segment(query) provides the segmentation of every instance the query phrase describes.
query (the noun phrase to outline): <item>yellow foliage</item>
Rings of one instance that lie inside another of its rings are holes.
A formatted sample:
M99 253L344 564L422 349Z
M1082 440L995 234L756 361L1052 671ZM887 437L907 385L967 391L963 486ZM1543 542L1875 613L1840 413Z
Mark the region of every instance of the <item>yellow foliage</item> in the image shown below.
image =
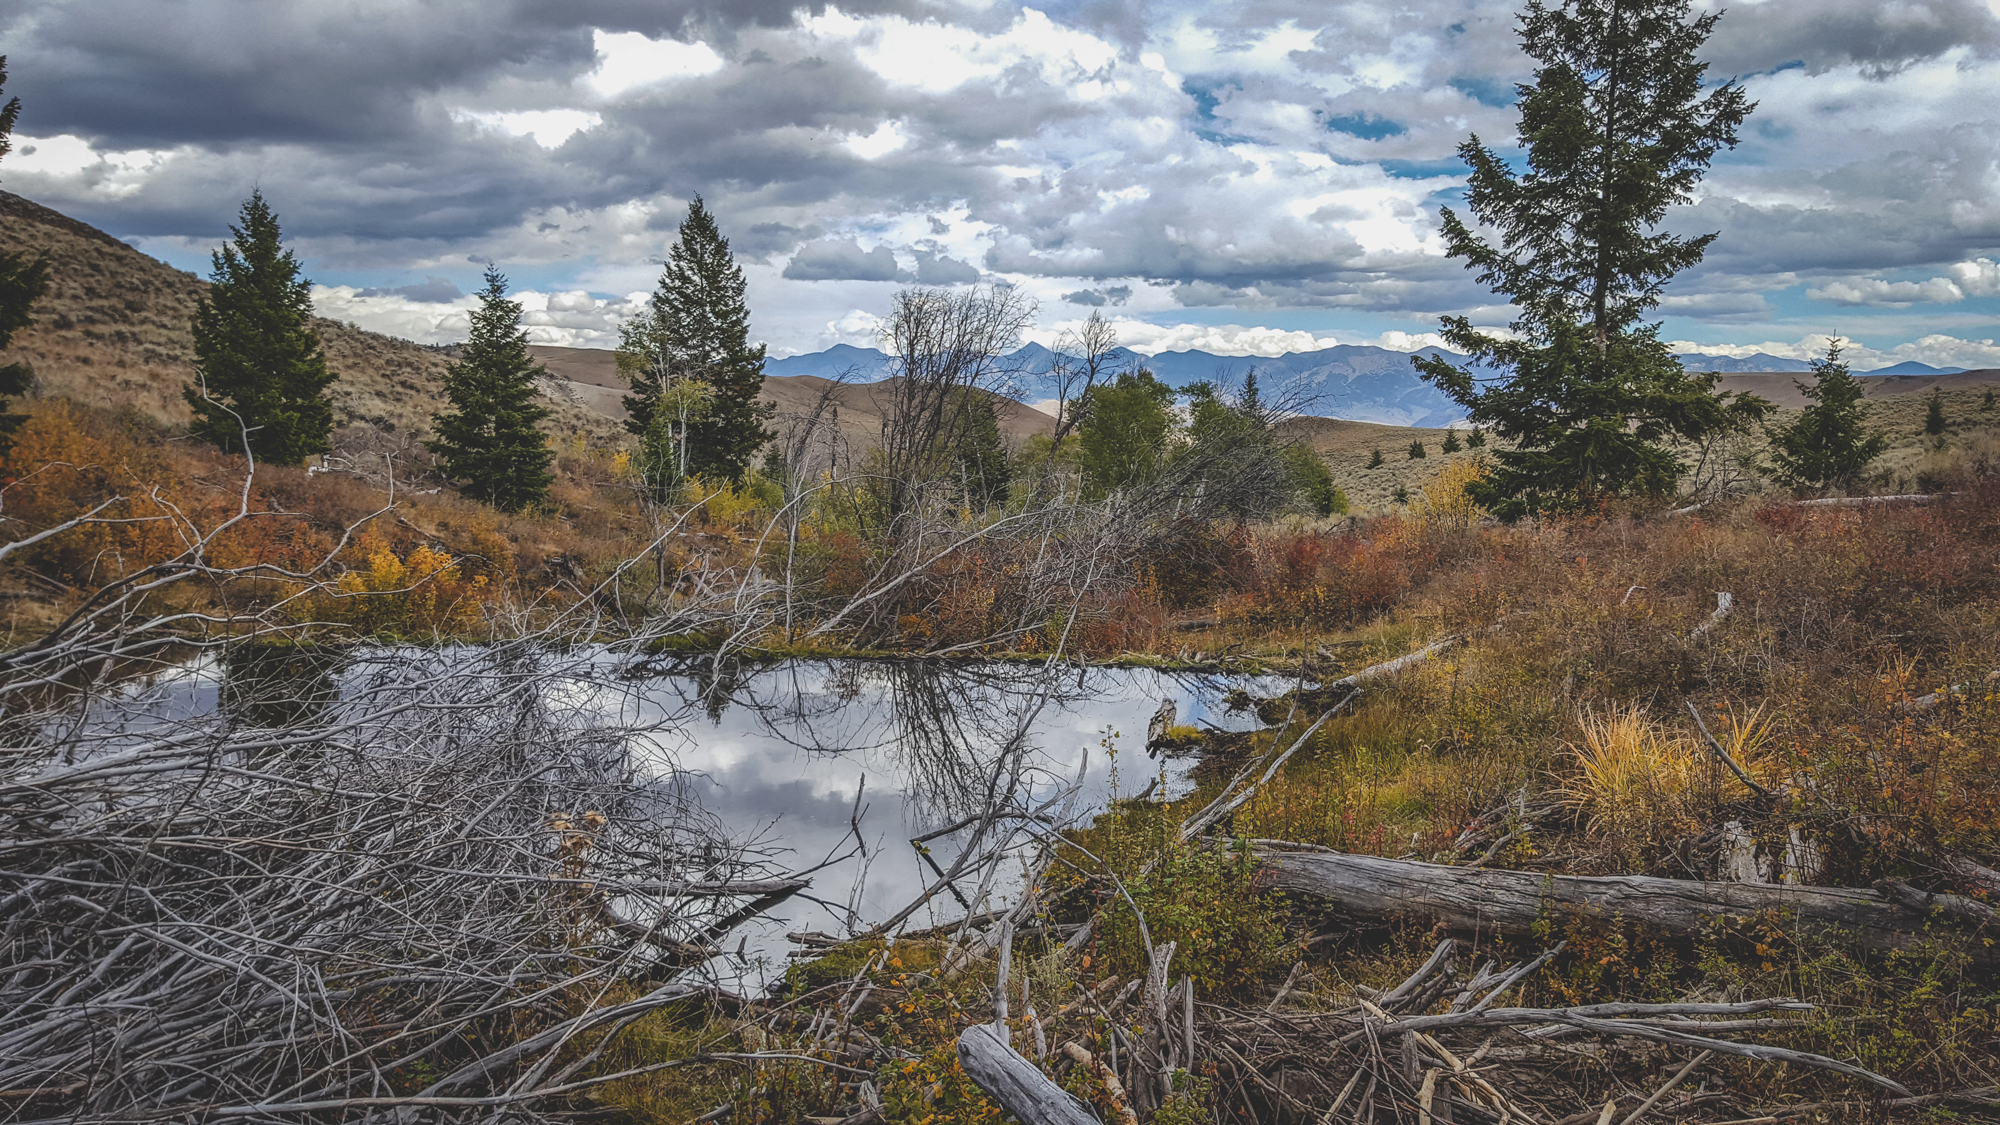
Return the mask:
M716 486L697 479L688 483L683 494L684 502L701 506L695 520L718 526L743 530L752 530L741 526L751 517L769 512L762 498L747 487L726 483Z
M1487 514L1468 494L1467 488L1488 476L1488 467L1482 457L1449 462L1420 486L1420 500L1415 506L1416 518L1423 526L1467 527Z
M447 634L461 632L476 626L481 619L480 608L491 592L486 575L465 576L449 554L422 543L400 557L392 545L371 533L363 536L359 549L364 552L366 565L341 574L333 591L310 600L309 616L313 619L350 625L370 632Z

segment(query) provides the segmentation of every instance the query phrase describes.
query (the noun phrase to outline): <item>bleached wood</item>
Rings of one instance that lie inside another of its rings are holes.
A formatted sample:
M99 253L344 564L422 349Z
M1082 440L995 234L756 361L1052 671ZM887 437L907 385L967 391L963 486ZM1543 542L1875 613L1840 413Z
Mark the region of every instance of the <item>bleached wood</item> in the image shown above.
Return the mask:
M1096 1118L1078 1100L1051 1081L1039 1068L1008 1046L991 1023L968 1027L958 1038L957 1049L960 1065L978 1087L1025 1125L1100 1125Z

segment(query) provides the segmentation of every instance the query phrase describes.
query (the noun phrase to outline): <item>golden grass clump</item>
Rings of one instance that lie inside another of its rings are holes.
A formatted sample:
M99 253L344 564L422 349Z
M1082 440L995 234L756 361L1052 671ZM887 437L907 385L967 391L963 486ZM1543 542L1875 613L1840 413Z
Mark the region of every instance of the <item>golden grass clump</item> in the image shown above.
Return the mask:
M1568 744L1580 773L1562 781L1561 790L1572 803L1591 809L1596 824L1615 831L1672 818L1695 781L1697 748L1692 739L1677 735L1649 716L1641 706L1612 703L1600 711L1587 705L1577 713L1581 739Z

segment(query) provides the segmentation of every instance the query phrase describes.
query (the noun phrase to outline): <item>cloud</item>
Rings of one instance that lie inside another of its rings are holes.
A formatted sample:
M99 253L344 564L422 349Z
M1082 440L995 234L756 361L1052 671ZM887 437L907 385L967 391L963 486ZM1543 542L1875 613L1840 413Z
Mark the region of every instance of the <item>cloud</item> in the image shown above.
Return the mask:
M544 149L557 148L575 134L593 128L602 122L601 115L591 111L572 109L553 109L507 112L486 112L459 108L450 112L454 120L469 122L512 136L528 136Z
M357 291L354 295L358 298L371 298L399 296L418 303L449 303L458 301L466 296L456 284L445 278L433 276L421 283L392 288L367 288Z
M2000 367L2000 344L1992 339L1969 339L1938 333L1886 347L1872 347L1862 341L1847 337L1840 338L1843 358L1855 372L1864 372L1908 361L1920 362L1935 367L1957 367L1969 370ZM1774 340L1743 344L1719 344L1688 340L1671 340L1666 346L1675 353L1699 353L1743 358L1760 353L1796 360L1822 359L1833 337L1820 333L1810 333L1792 341Z
M596 66L578 81L601 98L615 99L634 90L679 79L707 75L723 68L725 61L708 43L651 38L640 32L609 32L597 27L591 31Z
M1108 0L1050 5L873 0L802 6L790 0L439 0L419 6L392 0L170 0L171 20L154 0L18 0L0 18L26 112L5 185L199 269L249 190L261 185L313 275L334 291L387 277L457 276L489 259L548 294L649 287L690 196L703 194L753 277L755 331L783 349L851 339L848 310L885 311L889 285L1012 281L1042 299L1044 328L1084 308L1117 308L1135 322L1228 321L1237 327L1158 329L1248 348L1261 319L1319 338L1421 337L1444 312L1494 319L1493 297L1439 243L1438 208L1461 205L1464 171L1454 152L1470 133L1503 147L1514 137L1513 84L1529 77L1511 0L1371 2ZM1721 233L1702 266L1677 280L1661 310L1678 335L1796 335L1824 326L1894 346L1992 321L2000 288L2000 103L2000 25L1988 0L1764 0L1734 3L1705 51L1716 76L1740 74L1759 105L1737 149L1720 155L1696 202L1666 217L1677 234ZM353 310L430 332L445 303L358 286ZM602 334L604 309L543 308L540 331Z
M1847 306L1906 307L1921 303L1948 303L1963 300L1966 294L1957 284L1946 278L1934 278L1923 282L1892 282L1875 279L1863 279L1836 281L1807 290L1807 297Z
M1101 289L1087 289L1064 293L1061 298L1065 303L1093 307L1101 307L1107 305L1124 305L1130 298L1133 291L1130 286L1111 286Z
M1252 325L1202 325L1190 324L1158 325L1147 322L1120 318L1112 322L1122 346L1148 356L1167 351L1202 350L1218 355L1275 357L1291 352L1311 351L1331 347L1340 342L1336 337L1303 331L1288 331ZM1056 328L1074 328L1081 322L1068 320Z
M799 249L782 272L787 279L807 281L894 281L907 279L908 275L899 268L894 253L882 245L864 252L855 238L832 239L811 243Z
M480 303L475 296L440 299L442 288L451 284L442 278L430 278L422 285L391 290L315 285L310 292L317 316L355 323L364 328L428 344L463 343L470 329L470 311ZM615 349L619 340L619 325L643 307L646 294L636 293L621 297L601 297L579 290L544 292L527 289L508 294L524 307L522 322L532 344Z
M947 286L977 283L981 277L980 271L969 263L927 250L917 250L912 253L918 265L913 278L919 284L929 286Z
M1975 260L1957 263L1951 267L1952 279L1966 294L1975 297L1987 297L2000 296L2000 264L1989 258L1980 258Z

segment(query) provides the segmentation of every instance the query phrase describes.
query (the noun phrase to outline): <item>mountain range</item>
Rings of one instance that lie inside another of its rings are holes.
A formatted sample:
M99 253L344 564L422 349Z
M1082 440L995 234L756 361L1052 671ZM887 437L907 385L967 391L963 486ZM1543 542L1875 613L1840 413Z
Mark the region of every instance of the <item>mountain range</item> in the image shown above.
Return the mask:
M1113 369L1145 367L1169 384L1182 385L1200 380L1236 385L1253 369L1268 394L1280 388L1305 400L1300 408L1303 413L1389 425L1423 427L1447 426L1464 418L1463 409L1417 375L1410 362L1414 355L1441 357L1460 365L1467 357L1435 347L1410 353L1366 345L1337 345L1329 348L1270 357L1223 356L1199 350L1169 351L1147 356L1121 347L1112 353ZM890 358L879 350L842 344L821 351L766 361L766 375L783 377L810 376L864 383L887 379L893 372ZM1032 342L1002 359L1002 393L1033 405L1057 397L1051 371L1056 353ZM1687 370L1730 374L1806 372L1809 364L1759 352L1743 358L1690 352L1677 356ZM1866 375L1944 375L1964 370L1904 362Z

